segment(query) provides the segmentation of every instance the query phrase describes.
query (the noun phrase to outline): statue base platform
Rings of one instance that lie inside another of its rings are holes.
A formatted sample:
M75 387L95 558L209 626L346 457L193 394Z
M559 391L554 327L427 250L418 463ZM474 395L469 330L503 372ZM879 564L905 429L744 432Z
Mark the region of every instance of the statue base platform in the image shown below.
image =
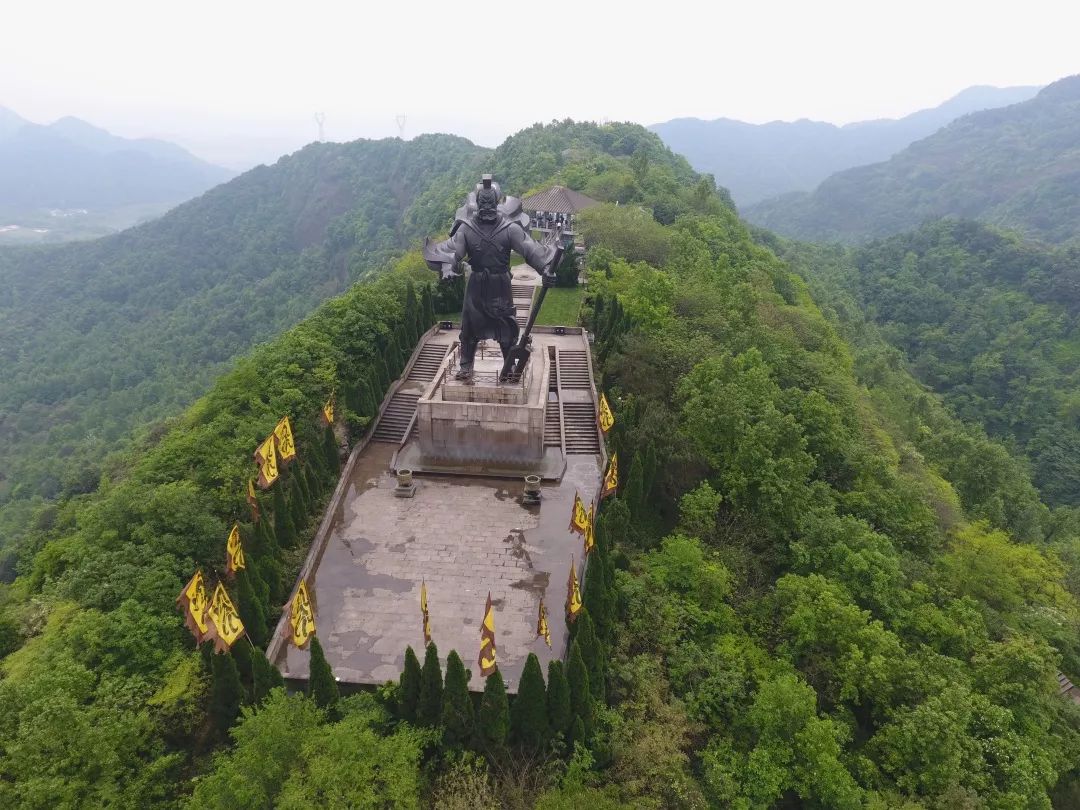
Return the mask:
M517 474L536 472L545 462L544 432L551 364L548 351L541 347L535 348L521 380L514 382L498 382L503 358L498 348L476 352L472 379L455 380L459 347L455 346L448 354L439 373L417 401L417 430L421 469L436 466L475 468L482 466L485 475L495 468L512 469Z

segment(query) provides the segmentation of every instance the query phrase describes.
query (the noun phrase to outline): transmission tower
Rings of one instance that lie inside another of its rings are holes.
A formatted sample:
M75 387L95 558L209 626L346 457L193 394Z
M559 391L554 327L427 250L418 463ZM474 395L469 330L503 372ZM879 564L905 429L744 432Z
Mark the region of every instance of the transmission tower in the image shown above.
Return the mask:
M313 115L318 127L318 141L322 143L325 139L324 129L325 117L325 113L318 112Z
M400 114L395 117L400 139L404 140L404 136L405 128L407 120L407 114Z

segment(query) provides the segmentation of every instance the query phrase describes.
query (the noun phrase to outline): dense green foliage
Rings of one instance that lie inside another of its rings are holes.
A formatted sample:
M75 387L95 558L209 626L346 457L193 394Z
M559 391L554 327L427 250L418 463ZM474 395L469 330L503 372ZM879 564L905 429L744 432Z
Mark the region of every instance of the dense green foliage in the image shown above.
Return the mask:
M539 184L548 174L635 204L602 211L589 234L587 323L596 335L596 370L618 419L609 440L623 461L624 489L603 505L585 584L589 604L573 630L567 666L551 665L546 686L531 672L526 693L509 700L500 674L488 679L467 736L460 659L452 655L444 682L435 651L375 695L341 698L331 719L309 698L266 689L257 656L233 650L242 692L228 704L246 703L227 750L219 750L212 709L233 679L214 675L213 658L194 651L172 602L195 565L218 572L229 525L247 516L243 495L252 449L284 412L293 415L301 461L263 502L265 520L241 528L260 576L250 582L254 594L288 587L320 503L314 478L333 480L316 409L337 389L350 439L363 429L430 309L410 283L424 275L408 255L384 278L356 286L288 333L242 360L158 440L124 456L123 474L39 517L25 550L24 573L0 594L0 629L11 652L1 661L0 799L9 805L177 806L212 807L418 806L429 796L445 807L1049 807L1049 793L1075 794L1080 756L1080 709L1057 694L1056 672L1080 673L1079 531L1068 513L1044 507L1021 464L979 430L966 426L907 373L902 359L810 265L844 254L826 250L790 255L815 292L768 248L756 243L709 180L698 181L639 127L563 124L529 129L494 153L503 175ZM641 208L652 213L645 253L627 222L641 222ZM536 750L540 703L545 703L552 739ZM291 515L295 537L279 538L275 511Z
M1039 240L1058 243L1077 238L1080 213L1080 187L1077 182L1075 152L1080 126L1080 76L1071 76L1045 87L1034 99L1008 107L973 113L916 142L886 162L850 169L833 175L811 193L795 193L748 207L745 212L750 220L780 233L802 239L858 242L915 228L929 220L945 216L965 217L1015 229Z
M51 247L0 250L0 432L5 436L5 464L0 473L0 500L92 492L102 475L115 476L117 460L108 458L134 426L163 421L195 398L243 352L279 333L418 237L443 226L453 207L444 188L475 172L484 151L461 138L425 135L407 143L394 139L337 144L313 144L270 167L261 166L150 223L98 241Z
M1080 255L1074 250L1049 250L970 222L945 221L844 254L834 253L808 262L807 269L825 288L846 291L869 320L879 325L882 337L902 351L913 375L940 394L962 420L974 423L1029 458L1034 482L1049 505L1080 505L1080 341L1076 326L1080 308ZM966 451L956 444L947 451L956 458ZM808 248L791 248L806 253Z

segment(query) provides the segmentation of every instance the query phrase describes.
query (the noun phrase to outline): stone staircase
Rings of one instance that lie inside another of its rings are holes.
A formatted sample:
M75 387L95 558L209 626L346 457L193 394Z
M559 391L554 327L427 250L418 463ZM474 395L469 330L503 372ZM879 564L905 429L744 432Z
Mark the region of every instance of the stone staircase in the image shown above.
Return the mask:
M566 454L599 454L600 450L597 421L594 406L591 402L562 402L562 408L565 419Z
M372 441L399 443L403 440L415 413L420 394L416 392L403 392L399 391L394 394L389 404L379 419L372 437Z
M450 347L450 345L426 343L422 348L406 380L412 382L428 383L432 381L437 373Z
M586 351L574 351L560 350L557 355L557 367L561 388L566 389L591 390L592 384Z

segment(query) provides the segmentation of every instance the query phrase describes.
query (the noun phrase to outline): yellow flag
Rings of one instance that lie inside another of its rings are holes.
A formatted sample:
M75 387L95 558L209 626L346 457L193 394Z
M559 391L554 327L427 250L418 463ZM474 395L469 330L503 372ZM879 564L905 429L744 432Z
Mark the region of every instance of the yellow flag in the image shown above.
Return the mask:
M278 453L283 463L287 463L296 457L296 452L291 425L288 416L284 416L279 422L274 430L274 435L276 439Z
M422 583L420 596L423 627L424 642L425 646L431 643L430 619L429 614L427 597L426 582L422 580Z
M618 483L618 468L617 453L613 453L610 460L607 472L605 473L602 491L600 497L603 498L617 493Z
M304 649L316 631L314 615L305 580L301 580L291 604L289 623L291 629L290 638L293 644L300 649Z
M238 524L235 523L227 539L226 552L226 573L230 576L234 576L237 571L246 568L244 554Z
M568 591L566 607L567 617L571 623L575 620L582 607L582 599L574 562L572 557L568 582Z
M321 410L321 418L325 426L333 425L334 421L334 395L331 396L324 405Z
M595 505L590 503L590 509L587 518L587 524L583 535L584 541L584 554L588 556L595 548Z
M584 504L579 494L575 491L575 497L568 531L572 532L576 532L584 536L588 522L588 514L585 509Z
M246 631L235 607L228 596L223 584L219 582L216 587L207 612L209 616L212 626L208 635L215 639L215 649L219 652L226 652Z
M481 676L486 677L497 671L494 618L491 596L489 591L487 599L481 630L481 642L478 660Z
M601 392L599 403L599 422L602 432L606 435L610 430L614 423L614 417L605 395Z
M537 635L543 637L548 647L551 648L551 642L550 629L548 624L547 611L542 597L541 596L539 608L537 627Z
M206 611L208 606L208 602L204 579L201 570L196 570L195 574L184 587L176 601L184 612L185 624L192 633L197 644L201 644L208 632Z
M275 445L275 434L270 434L255 452L255 458L259 468L258 486L263 489L269 488L279 476L277 456Z

